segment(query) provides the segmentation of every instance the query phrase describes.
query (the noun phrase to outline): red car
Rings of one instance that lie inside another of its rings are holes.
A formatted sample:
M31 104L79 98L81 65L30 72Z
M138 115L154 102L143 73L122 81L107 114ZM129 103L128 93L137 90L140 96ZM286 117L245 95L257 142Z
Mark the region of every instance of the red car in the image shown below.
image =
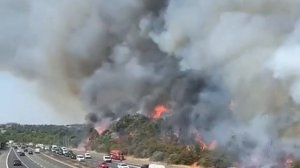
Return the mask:
M108 164L104 162L99 164L98 163L97 168L109 168Z

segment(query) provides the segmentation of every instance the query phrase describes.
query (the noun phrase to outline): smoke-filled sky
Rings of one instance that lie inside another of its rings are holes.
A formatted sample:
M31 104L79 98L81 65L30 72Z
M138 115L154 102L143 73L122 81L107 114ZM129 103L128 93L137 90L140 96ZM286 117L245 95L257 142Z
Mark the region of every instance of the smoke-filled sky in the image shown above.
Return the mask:
M194 132L199 132L205 141L217 140L220 147L239 154L244 161L251 161L252 156L269 156L265 160L272 161L283 151L294 152L290 147L295 144L282 140L286 139L285 132L292 132L297 141L297 134L290 129L300 121L300 71L299 67L300 41L300 0L151 0L53 0L49 1L35 0L0 0L0 69L26 81L34 82L38 91L37 97L51 108L56 115L73 118L75 122L78 116L97 125L105 125L127 114L139 113L149 116L156 105L164 104L169 110L165 124L175 130L183 130L183 141L188 142ZM266 151L270 146L275 144L282 147Z

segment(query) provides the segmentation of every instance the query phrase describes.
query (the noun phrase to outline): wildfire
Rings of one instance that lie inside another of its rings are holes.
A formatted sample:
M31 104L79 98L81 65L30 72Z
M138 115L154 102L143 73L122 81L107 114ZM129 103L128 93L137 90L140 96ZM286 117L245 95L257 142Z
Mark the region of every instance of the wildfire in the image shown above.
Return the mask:
M154 109L152 114L152 118L154 119L158 119L162 117L161 116L165 113L169 111L168 110L166 106L162 105L157 105Z
M200 145L201 150L208 150L212 151L210 150L215 150L217 146L217 141L213 140L211 143L207 144L202 140L201 136L197 131L195 134L195 142L199 145Z
M102 135L107 129L103 127L95 127L95 129L99 135Z
M286 168L287 166L287 168L291 166L294 162L292 158L290 157L289 157L285 160L284 164Z

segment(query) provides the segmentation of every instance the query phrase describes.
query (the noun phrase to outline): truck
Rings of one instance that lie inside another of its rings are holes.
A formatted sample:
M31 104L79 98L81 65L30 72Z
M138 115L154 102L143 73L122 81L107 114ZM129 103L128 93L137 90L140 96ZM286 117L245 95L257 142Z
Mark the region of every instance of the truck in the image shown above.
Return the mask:
M116 160L122 160L120 161L125 160L123 152L120 150L111 150L110 154L111 158L111 159Z
M40 148L35 148L34 152L36 153L40 153Z
M149 168L165 168L165 166L164 165L154 164L149 164Z

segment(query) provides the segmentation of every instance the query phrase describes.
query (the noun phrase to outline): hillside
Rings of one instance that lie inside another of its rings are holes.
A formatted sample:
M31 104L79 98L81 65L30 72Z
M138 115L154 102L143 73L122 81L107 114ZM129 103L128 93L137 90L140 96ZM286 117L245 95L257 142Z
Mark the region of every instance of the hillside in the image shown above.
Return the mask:
M124 117L114 124L100 136L97 136L92 139L91 148L100 152L108 152L113 149L120 149L127 155L131 155L138 158L150 158L151 161L161 161L173 164L178 164L191 165L195 163L199 163L207 168L212 166L220 168L231 166L233 162L229 157L220 151L211 151L207 149L202 149L200 145L195 142L187 143L181 142L172 130L168 130L162 129L163 119L156 120L152 120L141 115L135 115L131 116L129 115Z

